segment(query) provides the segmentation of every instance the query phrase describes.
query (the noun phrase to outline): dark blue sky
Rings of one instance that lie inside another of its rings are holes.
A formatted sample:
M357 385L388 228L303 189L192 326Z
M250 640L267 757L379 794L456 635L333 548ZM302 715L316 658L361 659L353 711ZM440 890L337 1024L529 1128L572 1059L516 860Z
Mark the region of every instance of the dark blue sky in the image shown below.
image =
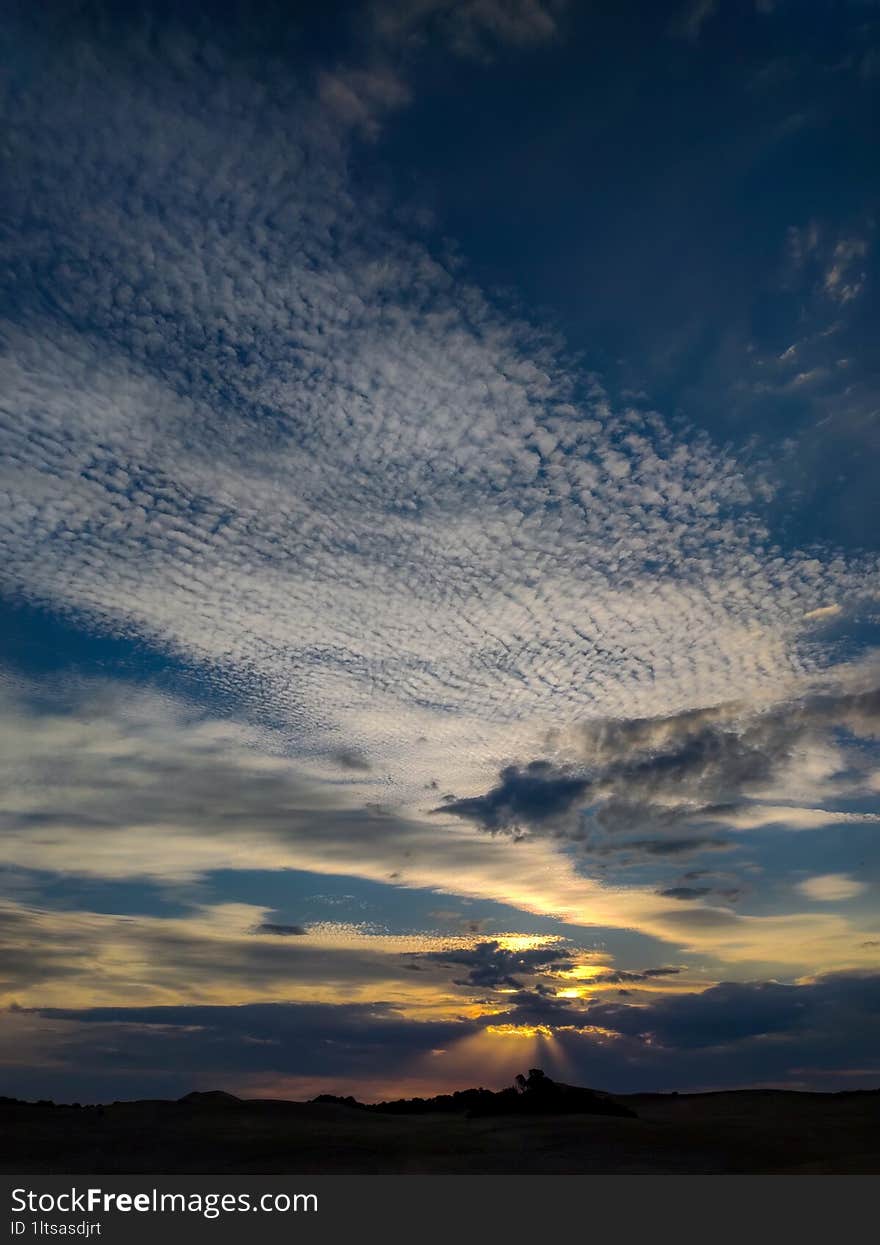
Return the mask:
M780 5L765 13L748 4L719 4L690 38L678 36L666 5L624 4L577 6L565 17L566 40L537 50L526 74L518 56L499 64L467 63L451 75L441 53L419 79L429 87L390 124L380 157L396 194L426 209L484 287L502 291L561 330L567 346L617 388L640 393L665 412L742 446L759 437L752 454L772 460L784 493L773 514L787 541L836 541L874 546L880 529L873 475L876 449L876 247L859 254L860 295L844 305L816 294L823 273L821 253L793 263L793 233L819 228L818 252L846 237L873 239L880 176L875 156L876 14L869 5ZM367 181L375 180L375 153L369 150L356 165ZM789 367L774 366L793 345L800 351ZM780 460L780 445L790 437L801 442ZM808 383L791 388L795 376L822 371Z

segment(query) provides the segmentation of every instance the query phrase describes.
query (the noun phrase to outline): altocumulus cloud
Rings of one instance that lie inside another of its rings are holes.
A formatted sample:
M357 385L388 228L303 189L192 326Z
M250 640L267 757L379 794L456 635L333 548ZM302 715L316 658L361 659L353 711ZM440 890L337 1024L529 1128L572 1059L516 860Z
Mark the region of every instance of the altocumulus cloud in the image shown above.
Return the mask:
M59 48L24 16L17 32L25 47L7 104L14 168L9 217L16 243L6 258L16 291L5 323L3 430L10 452L0 545L6 589L102 628L149 641L200 664L229 697L286 720L294 737L329 756L368 756L392 777L396 798L414 801L439 770L453 790L476 791L498 754L531 755L546 721L601 714L631 718L720 701L731 689L783 694L823 658L807 645L810 611L830 596L847 611L863 600L873 564L777 551L750 504L749 483L735 460L699 435L674 435L657 413L615 409L598 384L569 367L558 344L493 305L413 236L395 232L365 195L357 197L345 171L352 126L340 117L340 99L360 99L369 116L404 103L405 93L377 82L376 58L336 69L347 89L329 97L271 63L255 84L230 45L172 28L159 40L137 23ZM557 19L545 5L437 5L424 13L472 43L473 31L522 47L553 35ZM394 6L376 12L382 39L405 38L409 16ZM50 284L51 304L34 293Z
M497 900L587 926L634 930L690 952L806 970L866 963L874 942L854 919L815 906L854 898L851 877L816 875L796 893L810 911L758 917L730 911L735 885L601 887L566 848L574 842L595 862L625 856L639 864L725 849L754 829L854 824L869 817L846 804L878 786L862 742L877 735L876 668L840 665L825 630L876 608L876 560L777 545L763 518L764 488L729 448L617 399L571 361L562 343L476 288L465 267L349 174L352 154L415 96L419 40L436 35L453 54L484 60L552 42L564 27L566 6L537 0L383 1L364 10L361 54L315 69L198 22L108 24L59 40L54 24L23 8L8 19L20 46L3 101L10 156L0 424L9 466L0 480L0 584L11 597L179 661L204 679L218 713L121 685L52 689L48 704L20 685L3 706L7 770L3 862L20 871L191 884L214 870L299 868ZM499 1014L511 1024L550 1024L598 1079L627 1084L699 1078L730 1019L725 1076L795 1076L795 1054L830 1076L841 1048L837 1028L876 1035L872 978L850 975L787 986L761 980L662 1003L644 997L674 970L609 970L599 984L639 987L638 1007L558 998L553 982L573 962L566 948L344 937L336 946L256 905L200 905L178 920L45 910L12 901L0 912L6 995L27 1005L5 1016L11 1037L46 1062L85 1059L96 1032L108 1037L110 1082L123 1087L174 1062L187 1089L196 1070L275 1076L380 1070L482 1030L476 1019L416 1020L402 1011L426 980L450 1008L479 991L512 991ZM837 311L861 299L865 242L841 235L821 251L823 299ZM312 996L328 985L379 1002L335 1007ZM431 816L425 791L457 793Z

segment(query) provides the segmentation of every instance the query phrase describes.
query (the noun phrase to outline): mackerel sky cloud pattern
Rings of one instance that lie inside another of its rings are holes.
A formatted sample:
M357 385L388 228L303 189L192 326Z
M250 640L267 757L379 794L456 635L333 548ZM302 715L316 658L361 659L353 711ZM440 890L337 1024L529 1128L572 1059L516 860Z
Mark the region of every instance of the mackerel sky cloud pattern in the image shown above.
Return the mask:
M334 1006L340 997L318 987L318 962L406 1022L480 1026L479 1007L460 976L492 993L533 964L540 999L580 965L636 974L619 1015L628 1058L641 991L673 1034L688 1015L680 996L728 979L867 972L874 961L878 757L877 555L871 543L783 523L801 432L787 425L765 442L762 416L733 435L680 399L619 383L572 322L484 279L486 265L394 181L407 158L401 134L430 104L419 58L456 65L470 84L544 72L586 33L566 4L452 1L344 9L344 36L329 54L320 31L270 37L278 14L213 28L196 6L177 17L63 18L64 39L22 8L3 21L20 50L4 93L8 151L0 401L0 582L9 608L88 640L93 656L45 671L30 649L5 664L2 727L11 744L4 862L16 881L4 899L14 946L35 948L9 999L75 1026L75 1009L201 1002L181 977L121 998L108 947L174 935L215 972L231 939L237 964L269 964L258 1001ZM792 218L776 237L777 294L834 323L840 365L815 358L822 329L796 337L809 312L789 308L790 356L750 378L768 342L741 354L755 402L840 402L851 437L866 375L835 391L831 379L861 366L859 315L876 293L869 202L844 220ZM361 929L330 950L307 903L262 901L256 892L289 871L348 883L412 892L407 918L374 916L388 937L420 938L421 955ZM705 56L723 5L665 14L664 37L676 58ZM427 914L451 902L456 912L484 903L491 933L458 943ZM109 985L89 990L56 939L66 911ZM245 970L206 990L217 1007L241 1001ZM797 470L816 478L812 427ZM119 896L92 912L98 885ZM762 30L792 19L761 11ZM182 909L165 914L169 885Z

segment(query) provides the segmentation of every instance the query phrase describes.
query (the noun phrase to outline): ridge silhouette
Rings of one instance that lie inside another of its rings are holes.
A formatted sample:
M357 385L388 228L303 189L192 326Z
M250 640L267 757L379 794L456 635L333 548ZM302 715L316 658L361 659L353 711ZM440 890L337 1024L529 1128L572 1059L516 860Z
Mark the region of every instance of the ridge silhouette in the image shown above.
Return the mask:
M331 1103L383 1113L408 1114L423 1114L447 1111L465 1111L471 1118L500 1115L558 1114L595 1114L637 1119L637 1113L608 1093L554 1081L539 1068L532 1068L526 1076L518 1074L513 1085L497 1092L478 1087L425 1098L400 1099L364 1105L351 1096L343 1097L324 1093L311 1100L315 1103Z

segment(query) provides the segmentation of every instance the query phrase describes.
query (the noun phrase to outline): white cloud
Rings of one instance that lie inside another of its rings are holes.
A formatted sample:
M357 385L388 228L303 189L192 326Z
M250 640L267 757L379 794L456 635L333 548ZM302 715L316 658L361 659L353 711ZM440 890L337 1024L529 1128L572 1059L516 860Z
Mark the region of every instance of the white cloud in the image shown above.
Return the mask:
M867 242L863 237L854 236L842 239L835 244L830 261L824 276L824 290L837 303L844 304L856 298L864 285L865 275L857 266L859 261L864 259L868 250Z
M379 133L380 120L384 114L405 104L409 99L409 90L397 76L388 70L342 70L335 72L321 74L318 85L318 93L321 104L345 126L352 125L368 137L373 138Z
M823 902L843 901L858 897L868 889L866 885L845 874L833 873L809 878L799 883L797 889L811 899Z
M859 813L789 805L748 805L738 809L714 815L713 819L735 830L752 830L769 826L779 826L793 830L809 830L833 825L854 824L867 824L880 822L880 814Z
M419 245L394 234L366 202L355 203L346 178L339 86L387 103L399 99L394 80L340 72L324 105L269 79L256 109L231 82L205 83L194 70L186 91L146 49L135 46L124 79L81 86L77 113L63 106L65 75L79 75L78 64L50 66L58 76L14 132L30 153L17 166L23 195L14 262L51 275L58 312L7 325L1 418L8 449L0 539L6 589L100 628L139 637L201 666L233 700L288 723L291 745L311 756L336 750L340 734L390 779L386 797L414 805L432 779L460 794L478 790L507 757L533 754L547 728L586 717L639 717L744 697L786 696L823 657L800 643L805 617L821 594L849 604L869 590L874 565L779 552L749 507L749 490L737 461L702 437L673 435L660 416L613 409L599 385L571 372L539 332L500 313ZM51 237L29 227L37 184Z
M546 840L499 841L451 819L403 817L387 810L365 807L353 787L329 783L283 756L270 732L210 717L177 700L126 686L81 684L53 690L51 707L32 702L33 688L8 688L0 713L1 779L5 793L2 861L11 868L114 880L144 878L163 883L191 882L216 870L303 870L495 901L588 928L634 929L683 950L743 962L811 968L856 966L869 958L858 946L866 933L837 915L741 916L724 907L695 902L683 907L644 885L607 886L579 872L573 858ZM225 905L214 914L223 927L250 928L264 916L262 910Z
M479 793L507 760L539 755L549 732L585 721L664 716L731 700L762 705L794 694L831 660L807 635L816 600L834 599L844 609L876 593L876 562L778 549L757 516L741 464L702 435L673 432L660 415L615 408L596 381L569 367L556 343L498 308L352 188L345 167L352 126L372 132L378 115L403 101L404 88L390 71L338 68L319 85L317 97L271 74L259 85L200 71L198 58L180 48L185 74L136 40L99 80L89 72L88 48L58 50L12 123L11 268L28 288L51 285L54 300L5 323L0 424L8 452L0 482L0 572L5 590L94 628L146 642L200 669L232 713L274 726L257 738L272 754L261 758L218 726L186 725L209 751L229 745L237 756L236 834L210 834L152 793L149 808L123 814L92 774L84 792L59 780L51 845L20 823L7 857L22 866L91 871L100 876L189 877L219 865L340 871L502 899L532 910L681 937L682 918L651 892L632 889L622 905L546 842L502 850L475 830L422 817L444 792ZM469 5L455 10L517 42L546 28L537 5ZM325 788L341 746L367 756L371 770L345 774L347 804L328 804ZM55 762L26 734L37 779L16 791L23 820ZM84 854L76 804L111 814ZM282 796L274 814L247 802L262 782ZM92 739L96 757L120 747L138 789L123 737ZM286 785L289 757L318 785ZM41 736L66 748L63 714ZM401 812L362 814L369 801ZM724 929L752 930L728 914ZM689 946L711 936L689 929Z
M817 607L804 614L804 620L815 621L824 621L837 616L842 612L839 604L832 603L828 605Z

